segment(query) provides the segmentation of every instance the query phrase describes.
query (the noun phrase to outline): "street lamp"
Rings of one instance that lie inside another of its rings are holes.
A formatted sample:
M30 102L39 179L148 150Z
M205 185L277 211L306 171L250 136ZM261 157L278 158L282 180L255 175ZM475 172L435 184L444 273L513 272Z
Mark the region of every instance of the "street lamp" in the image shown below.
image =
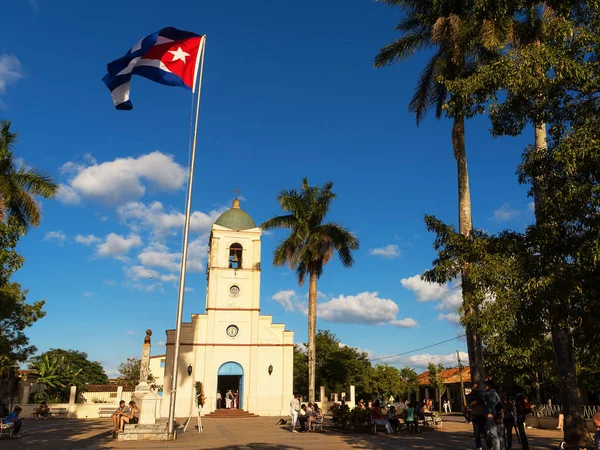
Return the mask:
M273 371L273 366L271 365L269 365L268 370L269 375L271 375Z
M189 376L191 376L192 372L193 369L191 364L190 364L187 369L188 375Z

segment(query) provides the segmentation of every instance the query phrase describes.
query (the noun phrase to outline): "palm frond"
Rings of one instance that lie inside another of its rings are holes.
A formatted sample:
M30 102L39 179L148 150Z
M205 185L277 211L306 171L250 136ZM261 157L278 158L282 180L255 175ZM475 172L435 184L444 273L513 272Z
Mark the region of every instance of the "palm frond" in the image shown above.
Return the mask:
M13 175L16 184L17 184L25 191L33 195L38 195L47 198L53 198L58 192L58 186L51 177L38 170L21 168L18 172Z
M395 62L399 62L407 59L414 55L416 51L427 48L431 45L430 34L423 31L423 32L412 34L407 34L395 40L391 43L383 47L374 59L374 68L380 68L390 65Z
M278 228L286 228L293 229L298 222L294 215L286 215L284 216L277 216L269 219L259 226L266 230Z
M427 111L432 105L432 99L436 83L436 80L439 70L440 59L439 52L431 58L419 76L418 83L409 105L409 111L415 113L417 126L422 121L425 116Z

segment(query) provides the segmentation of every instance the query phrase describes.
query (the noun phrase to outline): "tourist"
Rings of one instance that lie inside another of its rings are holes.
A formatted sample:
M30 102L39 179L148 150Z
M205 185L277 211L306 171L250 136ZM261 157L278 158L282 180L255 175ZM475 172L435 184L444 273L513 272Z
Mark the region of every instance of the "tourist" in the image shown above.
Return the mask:
M137 424L139 421L139 410L136 405L135 401L129 401L129 414L122 414L120 420L120 427L118 432L124 432L124 427L126 423L133 424Z
M527 415L531 413L531 408L528 402L524 396L521 389L515 385L515 390L517 394L514 399L516 415L516 421L515 425L519 435L521 443L522 450L529 450L529 446L527 436L525 430L525 420Z
M506 449L509 450L512 448L512 431L515 426L514 409L514 404L513 399L504 393L502 401L502 406L504 417L505 439Z
M386 429L386 434L392 434L392 429L389 421L384 418L381 408L381 404L379 400L376 400L372 408L371 413L372 419L372 423L376 425L384 425Z
M119 402L119 406L112 415L113 425L113 429L115 432L119 429L121 416L128 413L129 411L125 404L125 403L124 399Z
M239 407L239 392L237 389L236 392L234 394L233 401L234 409L238 409Z
M410 432L412 430L416 433L418 433L418 419L415 410L416 408L410 401L407 405L406 414L406 418L407 432ZM418 406L418 401L417 404Z
M490 379L485 382L485 386L486 392L484 397L486 408L486 434L489 440L487 445L493 450L505 450L504 435L504 429L502 409L502 402L496 390L496 386L493 380Z
M449 411L449 404L448 400L445 400L443 403L443 408L445 413L448 413Z
M365 406L364 401L363 399L360 399L356 407L361 410L365 410Z
M307 424L308 418L307 414L306 413L306 404L302 404L298 415L298 420L300 424L300 432L304 432L308 431L306 424Z
M397 411L395 406L391 405L387 412L386 417L392 427L393 431L396 433L398 432L399 422L399 420L397 416Z
M595 427L596 427L596 431L594 437L594 450L600 450L600 412L596 412L593 416L592 420Z
M313 417L312 421L308 421L310 426L309 431L314 431L315 429L315 425L318 423L322 423L324 415L322 410L319 406L316 402L313 405Z
M294 397L290 402L290 414L292 421L292 430L291 430L293 433L297 433L296 427L296 423L298 419L298 415L300 408L300 402L299 400L300 396L298 393L294 395Z
M21 437L20 430L23 423L22 419L19 419L19 415L22 411L22 407L16 406L13 412L9 414L6 418L2 420L2 423L5 424L13 423L13 437Z
M222 407L222 397L220 391L217 391L217 409L221 409Z
M312 428L312 424L315 420L315 412L313 403L308 402L306 409L307 421L307 431L309 431L310 432Z
M49 415L50 409L45 401L43 401L40 405L37 411L38 416L40 416L45 419L47 419L48 415Z
M475 440L475 446L477 450L482 450L481 434L485 435L488 448L490 447L488 439L485 430L486 417L485 416L485 404L480 391L478 383L473 383L471 391L467 397L467 404L470 409L470 418L472 422L473 429Z
M232 391L231 390L227 390L225 398L226 398L226 409L231 409L233 397Z

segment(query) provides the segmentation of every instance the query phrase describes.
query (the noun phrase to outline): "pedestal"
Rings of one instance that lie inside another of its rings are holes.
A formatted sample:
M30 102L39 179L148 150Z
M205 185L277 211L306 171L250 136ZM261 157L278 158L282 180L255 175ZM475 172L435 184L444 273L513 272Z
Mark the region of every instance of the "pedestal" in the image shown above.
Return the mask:
M158 396L150 390L149 386L145 383L140 383L132 396L132 399L136 404L140 412L139 415L139 424L156 424L156 411Z

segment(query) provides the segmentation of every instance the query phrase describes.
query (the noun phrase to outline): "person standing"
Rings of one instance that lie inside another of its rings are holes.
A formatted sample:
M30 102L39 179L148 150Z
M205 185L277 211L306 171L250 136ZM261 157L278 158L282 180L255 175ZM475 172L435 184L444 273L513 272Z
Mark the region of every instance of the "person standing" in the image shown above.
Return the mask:
M486 392L484 397L486 408L486 435L488 438L488 446L493 450L505 450L504 435L504 429L502 403L500 398L496 390L496 386L493 380L486 380L485 385Z
M515 418L516 422L516 428L518 431L521 443L522 450L529 450L529 446L527 436L525 430L525 420L527 415L531 413L531 408L528 402L525 398L520 388L516 387L517 394L514 399L516 416Z
M514 409L514 403L511 397L505 394L502 400L502 406L504 417L505 439L506 449L509 450L512 448L512 431L515 426Z
M221 409L222 407L222 397L220 391L217 391L217 409Z
M486 413L484 400L483 400L478 383L474 383L470 392L467 397L467 404L470 409L470 418L472 423L476 446L477 450L482 450L481 434L483 433L486 438L486 443L489 449L490 445L485 431L485 425L486 421L485 414Z
M232 391L231 390L227 390L226 395L226 409L231 409L233 397Z
M297 392L293 398L290 402L290 414L292 421L292 428L291 432L293 433L297 433L298 431L296 429L296 424L298 419L298 415L300 408L300 402L299 400L300 396Z
M594 437L594 450L600 450L600 412L596 412L593 417L593 423L596 428L596 431Z

